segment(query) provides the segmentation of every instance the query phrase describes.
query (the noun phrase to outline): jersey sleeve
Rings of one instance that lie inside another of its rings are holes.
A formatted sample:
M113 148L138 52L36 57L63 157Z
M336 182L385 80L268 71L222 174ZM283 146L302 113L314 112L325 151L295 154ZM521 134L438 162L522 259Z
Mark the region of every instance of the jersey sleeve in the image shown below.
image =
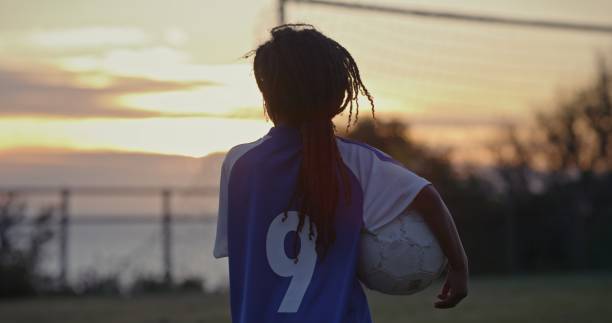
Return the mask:
M362 168L361 173L362 186L364 197L364 210L363 217L365 229L369 231L375 231L391 221L405 210L412 202L421 190L431 183L426 179L416 174L381 151L376 150L376 153L370 155L365 162L361 163Z
M228 257L228 234L227 230L228 214L228 181L229 171L227 163L227 156L222 163L220 180L218 214L217 220L216 235L214 246L213 254L215 258Z

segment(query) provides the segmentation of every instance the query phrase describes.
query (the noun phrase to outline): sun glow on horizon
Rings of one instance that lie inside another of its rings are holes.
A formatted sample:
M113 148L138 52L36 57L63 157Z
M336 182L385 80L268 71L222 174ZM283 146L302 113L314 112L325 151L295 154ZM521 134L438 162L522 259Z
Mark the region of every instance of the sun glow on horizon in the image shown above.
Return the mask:
M105 149L168 154L201 157L217 151L226 151L236 144L253 141L264 135L272 124L260 119L196 118L167 118L129 119L46 120L40 119L18 118L18 119L0 119L0 150L29 146L77 149Z
M208 113L214 115L226 115L230 114L236 110L242 110L246 107L250 107L261 106L261 95L253 86L245 85L239 83L235 84L218 86L205 86L188 89L172 91L164 91L148 93L135 93L123 95L116 98L116 102L120 105L129 108L133 108L166 113ZM251 109L253 110L262 111L263 107ZM236 96L235 93L241 93Z

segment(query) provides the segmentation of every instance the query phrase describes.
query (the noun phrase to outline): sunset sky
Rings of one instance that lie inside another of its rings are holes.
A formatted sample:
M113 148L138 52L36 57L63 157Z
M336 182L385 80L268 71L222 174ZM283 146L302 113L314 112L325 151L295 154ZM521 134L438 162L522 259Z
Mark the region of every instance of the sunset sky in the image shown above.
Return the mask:
M267 30L276 24L276 2L265 0L235 1L149 1L135 0L75 1L71 0L37 1L0 0L0 151L49 148L66 149L97 149L168 154L199 157L259 138L272 124L263 119L262 101L252 76L251 61L240 57L267 37ZM343 11L306 5L290 4L286 13L290 21L310 22L341 43L355 56L375 100L380 118L395 116L411 122L413 136L433 146L457 148L459 159L478 161L485 158L477 153L499 127L511 123L523 125L535 109L543 109L587 81L593 71L595 52L610 53L612 35L603 35L491 26ZM609 24L612 2L603 0L567 1L454 1L430 0L379 2L413 7L532 18L557 19ZM369 115L365 103L359 116Z

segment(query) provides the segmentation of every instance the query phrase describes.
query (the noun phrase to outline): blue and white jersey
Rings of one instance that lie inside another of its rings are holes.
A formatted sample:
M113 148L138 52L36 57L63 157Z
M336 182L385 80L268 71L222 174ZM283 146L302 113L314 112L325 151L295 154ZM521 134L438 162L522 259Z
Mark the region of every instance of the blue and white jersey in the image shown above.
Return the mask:
M254 142L235 146L228 153L223 163L220 183L219 212L214 253L215 258L228 257L231 314L233 323L274 323L281 322L304 323L370 323L371 319L366 297L356 275L356 261L358 256L360 233L362 229L374 231L392 220L408 207L420 190L430 182L418 176L381 151L366 144L337 137L337 143L344 162L350 171L351 203L346 206L342 193L335 220L336 239L323 260L318 259L315 250L315 239L308 239L308 220L300 233L298 252L299 262L294 262L293 241L298 221L297 211L289 212L287 219L283 221L284 211L296 185L301 157L301 137L298 129L287 126L274 126L265 136Z

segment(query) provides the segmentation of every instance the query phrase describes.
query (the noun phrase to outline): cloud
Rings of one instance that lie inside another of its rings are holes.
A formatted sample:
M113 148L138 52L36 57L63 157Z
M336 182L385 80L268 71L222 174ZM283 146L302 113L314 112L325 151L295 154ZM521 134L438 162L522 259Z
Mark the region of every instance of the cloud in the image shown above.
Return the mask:
M32 44L36 46L48 48L71 49L97 48L115 46L119 46L142 45L151 42L151 37L141 29L128 27L105 27L99 26L97 27L87 27L71 29L64 29L37 31L32 32L27 36L27 40Z
M145 77L150 79L176 81L193 81L200 80L204 77L219 83L226 84L247 83L254 84L254 80L250 75L252 71L252 65L246 62L208 65L195 63L195 59L190 52L167 46L152 46L137 48L117 48L105 50L95 54L79 55L72 55L55 58L50 62L63 69L75 72L81 72L102 71L108 74L123 76Z
M122 107L114 103L113 98L124 94L171 91L211 85L215 83L204 81L176 82L172 81L161 81L135 77L113 77L97 73L72 73L46 67L38 67L34 69L14 69L0 66L0 116L22 117L31 116L73 118L115 118L140 118L162 116L167 114L157 111L151 111ZM173 112L167 115L174 116Z

